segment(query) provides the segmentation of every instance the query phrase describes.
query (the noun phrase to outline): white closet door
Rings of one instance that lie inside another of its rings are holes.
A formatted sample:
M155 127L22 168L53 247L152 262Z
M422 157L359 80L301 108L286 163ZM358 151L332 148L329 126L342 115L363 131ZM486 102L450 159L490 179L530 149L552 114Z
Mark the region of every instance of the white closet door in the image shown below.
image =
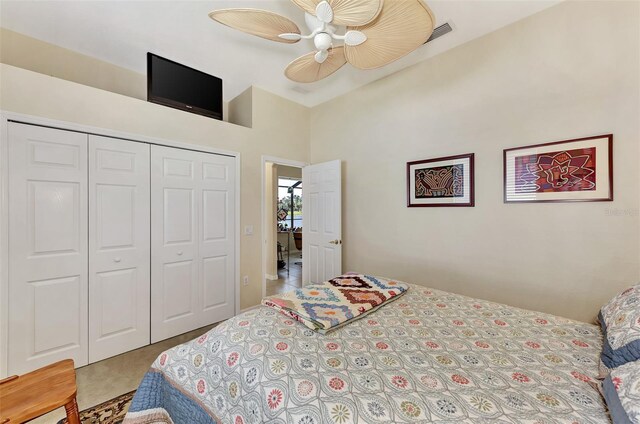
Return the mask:
M91 135L89 139L89 362L95 362L149 344L150 340L150 162L150 145Z
M151 340L156 342L233 316L235 300L234 279L235 259L235 159L228 157L166 147L152 146L151 226L152 230Z
M190 151L155 146L151 146L152 158L151 162L152 184L151 192L152 272L151 297L151 339L153 343L198 327L198 250L197 235L199 199L197 195L197 165L196 154Z
M200 210L199 253L200 266L202 271L200 277L202 286L201 291L201 313L199 326L204 326L233 317L235 310L235 220L235 158L225 156L209 154L200 154L202 201Z
M9 200L9 331L8 366L10 374L20 374L65 358L72 358L77 366L86 365L88 360L87 339L87 269L88 265L87 244L87 135L78 133L15 123L8 123Z

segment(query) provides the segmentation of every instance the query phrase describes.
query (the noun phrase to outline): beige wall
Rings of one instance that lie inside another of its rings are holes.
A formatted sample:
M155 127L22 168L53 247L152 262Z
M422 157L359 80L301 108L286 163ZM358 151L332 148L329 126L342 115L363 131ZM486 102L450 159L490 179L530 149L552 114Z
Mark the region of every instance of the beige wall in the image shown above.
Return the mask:
M64 48L0 27L0 63L6 64L90 86L143 100L147 99L147 80L146 75ZM252 91L248 89L242 98L233 109L233 116L240 121L235 121L229 117L230 107L227 102L223 102L223 120L250 127L252 123L244 121L244 111L246 107L246 93Z
M640 159L639 6L638 2L567 2L310 110L254 87L230 103L229 113L252 130L145 102L144 76L4 29L0 33L0 109L132 133L237 151L242 154L241 226L254 225L254 236L241 236L241 274L250 276L250 285L241 289L241 308L258 304L261 296L261 155L267 155L306 162L342 159L344 171L344 269L387 275L439 288L590 321L601 304L617 290L640 279L640 195L638 163ZM506 205L502 203L502 149L515 146L614 132L615 201L602 203ZM405 208L405 165L406 161L469 152L476 152L476 208Z
M567 2L312 109L311 161L344 160L343 211L344 269L389 276L437 288L588 321L593 319L601 305L615 292L640 280L639 178L640 108L639 26L640 2ZM615 202L592 203L532 204L502 204L502 149L511 147L602 134L614 133ZM476 208L406 208L406 161L472 152L476 154Z
M249 128L253 128L252 120L253 112L252 97L253 89L250 87L237 96L228 103L227 112L229 112L224 115L228 117L228 121Z
M57 77L82 84L145 100L147 96L147 81L145 75L82 54L0 27L0 62L44 74Z
M308 161L309 147L308 133L310 109L256 88L252 89L254 113L263 119L254 119L253 129L246 128L169 108L126 96L3 64L0 68L0 109L10 111L108 129L241 152L241 229L246 225L254 225L253 236L241 236L240 276L249 275L250 285L241 287L241 309L258 304L261 298L262 261L261 238L261 155L270 155L295 160ZM286 131L277 131L278 126L286 127Z

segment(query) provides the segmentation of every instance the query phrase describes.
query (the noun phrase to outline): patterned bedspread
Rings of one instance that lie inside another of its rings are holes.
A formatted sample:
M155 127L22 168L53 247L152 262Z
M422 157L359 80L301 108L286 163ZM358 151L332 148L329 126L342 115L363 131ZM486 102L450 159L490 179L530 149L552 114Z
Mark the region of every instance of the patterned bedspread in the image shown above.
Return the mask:
M228 320L198 339L165 352L155 361L135 397L125 423L142 423L154 415L159 423L168 413L174 422L273 423L305 424L366 422L371 423L405 422L610 423L602 397L591 385L598 373L598 359L602 344L601 332L596 326L412 285L405 295L360 320L325 335L319 334L270 308L261 307Z

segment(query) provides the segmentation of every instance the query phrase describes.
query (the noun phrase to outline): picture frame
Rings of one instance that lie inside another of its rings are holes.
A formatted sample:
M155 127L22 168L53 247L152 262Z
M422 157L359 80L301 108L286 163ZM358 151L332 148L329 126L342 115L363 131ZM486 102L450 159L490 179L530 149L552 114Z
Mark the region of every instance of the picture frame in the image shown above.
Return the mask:
M474 153L465 154L408 162L406 166L407 190L407 207L471 207L475 206L474 189Z
M506 149L503 152L503 171L504 203L579 202L613 201L613 134L601 135Z

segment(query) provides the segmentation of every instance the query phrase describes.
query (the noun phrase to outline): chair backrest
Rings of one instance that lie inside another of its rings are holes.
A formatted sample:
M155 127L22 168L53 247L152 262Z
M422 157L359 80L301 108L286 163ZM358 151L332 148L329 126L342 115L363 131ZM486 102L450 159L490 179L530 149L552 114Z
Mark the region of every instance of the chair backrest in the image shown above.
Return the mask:
M296 249L301 250L302 250L302 233L300 232L294 232L293 235L296 248Z

